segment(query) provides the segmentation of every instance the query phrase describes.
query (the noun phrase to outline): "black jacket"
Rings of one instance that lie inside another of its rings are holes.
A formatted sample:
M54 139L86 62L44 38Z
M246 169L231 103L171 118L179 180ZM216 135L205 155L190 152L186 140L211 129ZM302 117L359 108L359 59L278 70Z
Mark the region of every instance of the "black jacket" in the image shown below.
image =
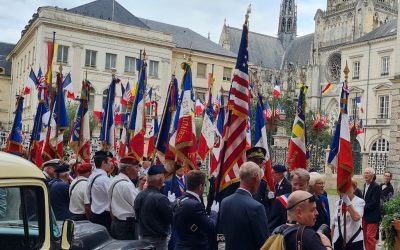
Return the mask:
M269 189L266 181L265 180L261 180L260 185L254 197L256 200L262 204L263 204L267 216L267 218L273 202L273 199L269 199L268 197Z
M268 220L265 211L264 206L255 200L246 190L238 189L235 193L230 196L225 198L222 202L220 212L220 221L223 233L225 237L225 245L227 250L244 250L242 249L251 250L260 249L266 239L269 235L268 224Z
M365 202L364 212L363 219L368 224L377 224L380 222L381 218L380 204L381 192L381 188L377 183L373 181L370 185L366 193L365 192L365 187L366 185L364 183L364 189L363 194Z
M160 193L160 191L153 187L149 187L143 191L139 193L135 200L134 204L135 214L139 221L139 234L143 236L160 237L167 236L170 232L170 226L172 222L172 210L171 205L167 197Z
M287 193L291 193L292 191L292 186L290 182L290 181L285 178L283 178L282 183L280 185L278 184L275 185L275 196L277 197Z
M394 189L390 182L389 182L383 190L382 187L385 184L382 184L384 183L380 184L381 192L381 199L383 203L388 201L393 197L394 193Z
M213 236L215 232L217 217L217 213L211 211L210 217L207 214L204 206L194 195L186 193L179 197L173 207L173 223L178 235L178 239L176 243L175 250L191 249L194 250L204 250L208 248L208 238Z

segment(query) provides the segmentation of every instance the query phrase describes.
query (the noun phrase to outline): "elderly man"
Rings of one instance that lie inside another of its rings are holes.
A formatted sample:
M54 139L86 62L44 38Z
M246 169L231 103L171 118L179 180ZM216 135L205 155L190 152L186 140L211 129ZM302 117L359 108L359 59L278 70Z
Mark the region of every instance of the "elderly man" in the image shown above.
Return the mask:
M380 223L381 215L380 204L381 190L380 186L373 180L375 173L374 169L368 166L363 173L364 180L365 180L363 196L365 201L364 213L362 221L362 225L364 237L364 244L366 250L376 250L376 237L379 221Z
M147 180L148 185L146 189L138 194L134 203L135 214L139 222L139 238L150 242L158 249L163 250L167 249L167 246L170 234L170 226L172 222L172 210L170 200L160 192L163 186L165 169L163 165L154 165L149 168L147 175L148 175Z
M219 206L217 203L214 203L211 209L210 217L207 214L204 206L202 203L200 198L203 194L205 186L206 176L201 170L192 170L187 175L187 186L188 190L184 193L182 197L178 198L173 210L174 210L174 224L178 235L178 239L175 248L176 250L181 249L187 249L200 250L207 249L209 236L214 235L217 218L217 214Z
M49 183L51 180L55 178L55 170L60 164L60 159L54 159L47 161L42 164L42 171L45 177L47 182Z
M56 168L55 173L55 179L49 182L50 189L49 193L51 206L55 215L56 219L62 221L70 218L69 205L70 200L69 193L69 165L63 164Z
M110 212L113 218L111 224L111 234L115 239L122 240L131 240L135 239L135 220L134 201L140 191L135 186L132 181L137 179L140 167L138 161L133 157L127 156L120 159L119 168L119 174L114 178L109 190L110 208Z
M269 235L268 224L268 220L265 211L264 206L253 198L259 187L262 177L262 172L259 166L253 162L245 162L239 169L240 186L235 193L227 197L222 201L220 213L220 221L223 233L225 237L226 249L233 250L239 250L246 249L251 250L256 249L260 249L265 239Z
M105 226L110 233L111 217L109 211L109 204L108 191L111 185L111 181L108 175L112 168L112 154L109 152L101 151L97 151L94 156L95 169L92 173L88 179L87 194L89 198L91 205L91 213L90 220L91 222Z
M291 193L287 201L287 223L277 228L274 233L283 233L285 236L285 245L286 249L297 249L297 246L300 242L302 250L321 250L332 249L329 239L325 235L315 232L312 228L314 225L318 214L315 201L315 196L305 191L299 190ZM263 245L263 249L265 249Z
M272 206L270 216L269 227L271 231L272 231L279 226L286 223L287 215L287 211L286 209L287 205L287 201L290 194L289 193L281 196L277 197ZM307 191L308 187L310 178L309 172L304 169L298 168L291 173L292 192L299 190Z
M286 179L285 174L287 170L285 166L283 165L281 165L277 164L279 165L274 165L272 168L272 176L274 181L275 187L275 197L277 197L291 192L292 188L290 181Z
M89 163L77 163L75 167L75 173L77 176L72 182L70 186L69 193L70 198L69 209L71 213L71 219L75 221L88 220L90 213L90 203L86 192L87 188L87 179L90 175L92 171L92 165Z

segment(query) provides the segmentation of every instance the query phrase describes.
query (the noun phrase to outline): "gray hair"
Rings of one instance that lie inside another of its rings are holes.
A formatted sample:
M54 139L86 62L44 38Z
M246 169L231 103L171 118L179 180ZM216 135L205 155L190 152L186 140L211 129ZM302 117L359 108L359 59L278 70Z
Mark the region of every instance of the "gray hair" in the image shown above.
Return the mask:
M131 164L121 163L120 162L118 166L119 172L123 172L129 167L134 166Z
M316 172L312 172L308 175L310 175L309 186L313 186L312 187L318 182L325 182L323 176L320 174Z
M371 167L366 167L364 171L364 172L368 172L367 171L373 174L375 174L375 169Z
M308 183L310 180L310 175L308 171L304 169L300 168L298 168L294 170L291 174L291 178L293 178L296 174L302 182L303 181L304 181Z
M257 174L261 179L262 175L262 171L258 165L256 163L252 162L249 161L242 164L239 171L239 177L241 182L248 183L252 183L253 181L253 179Z

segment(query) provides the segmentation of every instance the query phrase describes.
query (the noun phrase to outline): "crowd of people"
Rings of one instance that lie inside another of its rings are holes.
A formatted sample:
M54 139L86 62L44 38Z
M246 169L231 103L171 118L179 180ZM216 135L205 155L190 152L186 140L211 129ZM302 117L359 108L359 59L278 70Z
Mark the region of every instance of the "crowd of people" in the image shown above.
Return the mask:
M220 192L215 192L214 187L217 178L212 177L208 180L205 174L200 170L186 171L176 162L174 175L168 177L164 165L154 164L145 159L141 163L131 156L122 157L118 163L114 161L111 152L97 151L94 156L94 166L89 163L77 163L73 159L68 164L56 159L44 163L42 169L48 183L51 205L57 220L72 219L76 221L87 220L104 226L113 238L121 240L143 239L149 241L158 249L248 249L272 249L272 245L283 239L286 249L376 249L383 203L391 199L395 191L390 183L391 173L384 173L384 182L380 185L376 183L374 170L368 166L363 172L364 184L362 189L357 188L357 184L354 180L352 188L347 194L341 194L335 204L330 204L324 186L324 176L315 172L309 172L300 166L287 176L287 168L281 164L271 167L275 190L270 190L264 177L266 151L262 148L254 147L246 151L247 161L239 168L239 181L231 184ZM211 183L207 199L203 198L208 181Z

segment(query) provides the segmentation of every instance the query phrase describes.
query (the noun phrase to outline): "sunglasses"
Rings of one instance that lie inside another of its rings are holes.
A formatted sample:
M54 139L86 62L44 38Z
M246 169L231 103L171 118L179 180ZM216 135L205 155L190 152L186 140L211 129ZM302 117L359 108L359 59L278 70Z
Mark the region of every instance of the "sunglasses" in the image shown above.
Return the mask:
M293 206L287 207L287 210L291 210L292 209L303 202L308 200L311 203L316 201L316 199L314 195L311 196L305 199L299 201L292 205Z

